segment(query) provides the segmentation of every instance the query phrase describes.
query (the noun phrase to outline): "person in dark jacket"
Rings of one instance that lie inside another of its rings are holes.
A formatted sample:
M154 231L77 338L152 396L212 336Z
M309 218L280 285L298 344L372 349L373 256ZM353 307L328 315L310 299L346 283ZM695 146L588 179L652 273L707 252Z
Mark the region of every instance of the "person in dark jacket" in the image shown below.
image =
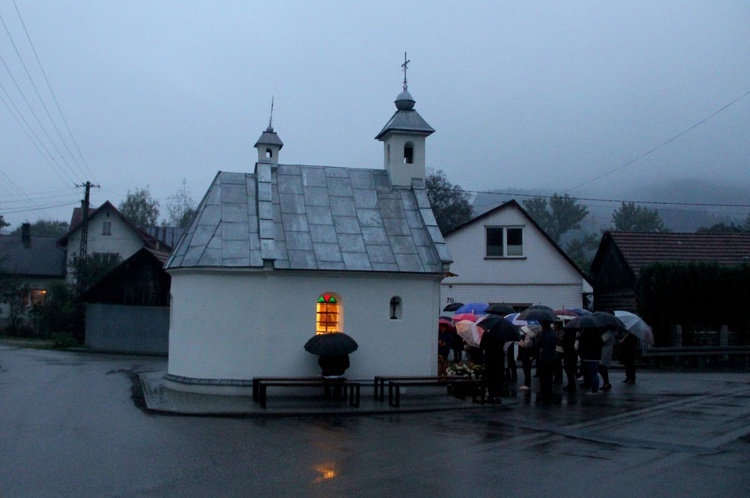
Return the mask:
M325 382L325 395L326 399L341 399L343 391L341 381L344 380L343 374L350 365L349 356L345 354L343 355L323 355L319 357L318 363L322 370L321 375L329 382Z
M619 341L619 348L620 362L624 365L625 369L626 378L623 382L627 384L634 384L636 380L635 363L635 355L639 338L628 332L623 339Z
M579 351L584 367L584 376L585 384L590 386L591 390L585 394L596 395L599 393L599 382L598 367L601 355L603 344L600 328L588 328L582 330L579 345Z
M448 358L454 338L454 330L446 324L439 324L438 343L438 353L444 361L448 361Z
M488 401L491 403L500 403L500 398L505 378L504 366L505 358L504 342L498 339L492 334L485 332L482 336L480 346L484 354L485 380L488 392Z
M563 390L572 393L576 391L576 374L578 367L578 356L575 345L578 332L576 329L564 329L562 341L563 355L563 363L565 372L567 379L567 385L563 387Z
M549 399L552 395L553 378L557 357L556 350L557 342L557 338L552 328L552 322L546 321L541 321L542 329L538 342L539 352L537 367L539 374L540 390L540 394L543 399Z

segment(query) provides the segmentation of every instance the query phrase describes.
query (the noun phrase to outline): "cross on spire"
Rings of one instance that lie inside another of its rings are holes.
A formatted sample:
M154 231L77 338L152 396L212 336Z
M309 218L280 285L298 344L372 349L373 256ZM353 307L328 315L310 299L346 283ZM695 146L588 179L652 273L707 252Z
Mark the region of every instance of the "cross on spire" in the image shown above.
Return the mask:
M273 114L274 100L274 96L272 96L272 100L271 107L269 122L269 127L268 125L269 130L272 130L272 120Z
M407 60L407 52L405 52L404 55L404 62L401 66L403 69L404 74L403 87L403 91L407 91L408 87L407 80L407 75L408 63L410 63L410 60Z

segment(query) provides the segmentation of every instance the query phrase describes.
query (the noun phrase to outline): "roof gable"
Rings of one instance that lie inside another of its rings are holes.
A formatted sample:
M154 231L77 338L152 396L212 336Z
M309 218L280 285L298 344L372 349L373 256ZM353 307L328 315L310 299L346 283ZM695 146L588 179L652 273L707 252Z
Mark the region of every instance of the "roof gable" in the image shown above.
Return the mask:
M627 232L610 231L605 232L591 268L597 272L603 263L605 245L613 244L628 266L637 277L643 265L658 262L715 262L722 265L731 265L745 263L750 263L750 233L673 233Z
M452 229L445 234L446 239L460 231L469 229L484 221L488 220L494 215L501 212L509 210L514 210L518 212L526 219L530 226L534 227L547 241L552 247L556 251L588 282L588 278L580 268L540 226L515 199L512 199L497 206L483 213Z
M219 172L199 206L197 215L167 264L167 268L211 267L262 268L269 264L276 270L316 270L427 273L443 274L451 259L434 217L423 184L417 184L409 188L392 188L386 170L294 165L271 165L258 162L255 174Z
M107 211L112 213L119 217L133 232L135 236L143 240L145 247L158 250L161 244L157 238L134 224L126 217L112 204L108 200L100 206L89 210L88 220L91 221L98 215ZM70 229L61 237L57 241L57 247L66 248L71 235L81 228L83 221L82 208L75 208L71 221Z

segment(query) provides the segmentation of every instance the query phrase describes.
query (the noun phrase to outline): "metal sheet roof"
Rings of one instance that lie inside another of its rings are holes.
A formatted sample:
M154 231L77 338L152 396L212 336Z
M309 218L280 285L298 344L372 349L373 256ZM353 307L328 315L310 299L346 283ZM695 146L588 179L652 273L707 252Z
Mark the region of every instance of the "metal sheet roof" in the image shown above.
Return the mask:
M392 188L386 171L382 170L258 163L255 173L218 173L200 205L196 217L166 265L167 269L205 267L263 268L270 261L274 269L428 273L442 274L451 258L431 210L423 182L417 182L410 188Z

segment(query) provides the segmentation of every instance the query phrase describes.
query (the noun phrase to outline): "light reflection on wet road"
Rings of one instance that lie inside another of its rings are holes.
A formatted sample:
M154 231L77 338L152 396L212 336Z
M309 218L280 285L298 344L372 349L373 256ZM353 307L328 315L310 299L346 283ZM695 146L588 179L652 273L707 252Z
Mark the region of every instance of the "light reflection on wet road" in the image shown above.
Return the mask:
M536 404L534 397L483 410L373 416L263 419L166 416L145 413L130 399L133 374L164 369L165 359L0 348L0 497L23 496L381 496L387 494L415 496L584 495L630 496L646 493L656 496L745 496L750 482L750 389L748 374L642 372L635 390L616 387L610 395L549 406Z

